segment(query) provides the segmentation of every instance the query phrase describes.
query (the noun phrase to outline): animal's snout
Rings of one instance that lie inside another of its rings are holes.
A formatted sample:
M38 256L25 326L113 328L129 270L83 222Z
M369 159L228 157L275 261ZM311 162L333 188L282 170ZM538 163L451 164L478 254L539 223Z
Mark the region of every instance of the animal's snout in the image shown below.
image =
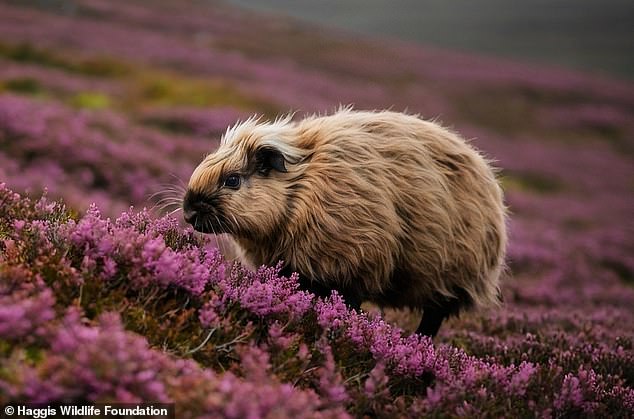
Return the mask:
M212 195L206 194L203 192L188 190L183 198L182 211L184 219L190 225L197 231L204 233L212 233L216 234L228 232L226 218L217 204L218 200Z
M191 225L195 225L200 216L199 205L200 197L196 194L189 190L185 195L183 199L183 205L182 207L184 220Z
M194 225L198 217L198 211L197 211L193 209L184 208L183 211L184 220L188 223Z

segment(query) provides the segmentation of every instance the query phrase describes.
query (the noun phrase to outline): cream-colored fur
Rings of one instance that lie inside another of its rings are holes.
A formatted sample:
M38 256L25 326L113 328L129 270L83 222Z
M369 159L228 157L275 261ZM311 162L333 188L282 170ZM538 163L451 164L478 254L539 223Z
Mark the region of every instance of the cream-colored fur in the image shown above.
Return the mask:
M345 287L357 290L365 299L389 306L422 308L437 296L454 297L456 290L464 290L476 305L485 306L498 302L500 272L504 264L506 242L505 209L502 191L488 162L461 137L437 124L411 115L387 111L365 112L342 109L329 116L313 116L294 123L289 117L268 123L250 119L229 129L222 139L220 147L197 167L188 183L191 190L218 194L230 231L250 265L273 265L282 259L294 270L314 281L335 289ZM272 172L267 176L248 174L247 168L256 150L262 147L277 149L285 158L287 172ZM221 178L232 171L244 174L243 185L237 190L225 190L218 186Z

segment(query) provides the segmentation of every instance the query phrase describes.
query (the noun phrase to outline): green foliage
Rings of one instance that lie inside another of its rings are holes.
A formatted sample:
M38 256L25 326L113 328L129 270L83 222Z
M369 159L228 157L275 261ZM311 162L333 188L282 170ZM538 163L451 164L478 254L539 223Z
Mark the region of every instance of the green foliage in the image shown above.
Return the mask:
M501 178L502 185L505 190L509 190L513 189L525 192L531 192L541 194L549 194L561 192L565 188L562 183L553 177L531 172L526 172L518 173L507 171Z
M16 44L11 44L0 42L0 56L19 62L36 64L38 65L57 68L67 71L90 76L101 77L118 77L127 75L130 71L129 67L125 64L119 61L109 57L70 58L50 50L37 47L28 42L24 42Z
M111 102L110 98L106 95L102 93L96 92L84 92L76 94L71 100L71 103L75 106L79 108L94 109L101 109L106 108L110 106Z
M141 103L162 106L214 107L215 106L229 106L246 109L260 109L271 114L274 110L265 102L244 94L229 83L225 81L188 78L164 72L150 71L140 71L137 75L135 83L138 89L138 95L131 99Z
M42 88L38 80L28 77L20 77L7 80L1 85L5 89L9 91L14 92L25 94L29 94L33 95L41 92Z
M22 63L54 68L80 76L101 78L116 87L116 93L95 89L80 91L48 84L46 80L35 76L12 78L0 82L0 91L8 91L25 95L39 95L51 99L60 99L76 108L97 110L109 108L135 113L149 107L174 107L197 108L230 107L257 112L269 117L275 117L281 111L277 105L240 90L233 83L226 80L197 78L189 75L151 68L139 63L123 62L110 57L100 56L79 56L57 50L38 47L26 42L15 44L0 42L0 57ZM169 124L156 123L159 128L173 132L183 131L181 126Z

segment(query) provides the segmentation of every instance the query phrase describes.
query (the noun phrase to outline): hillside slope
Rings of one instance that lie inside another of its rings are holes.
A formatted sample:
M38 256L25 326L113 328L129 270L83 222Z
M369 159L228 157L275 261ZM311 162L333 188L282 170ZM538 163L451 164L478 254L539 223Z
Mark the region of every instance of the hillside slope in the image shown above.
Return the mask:
M0 3L0 183L0 329L0 401L120 400L176 401L179 417L221 414L228 417L409 416L470 416L484 412L491 416L634 416L634 189L634 85L558 70L531 68L511 63L393 43L374 42L286 20L262 17L213 2L153 1L76 1ZM437 118L466 136L499 166L511 214L509 264L502 310L478 313L448 322L434 343L405 333L413 327L408 313L388 312L385 317L348 312L336 296L323 302L297 290L295 278L279 278L273 267L253 274L222 260L213 239L197 237L161 215L164 196L172 196L204 154L213 150L225 127L256 112L269 117L293 110L302 113L330 112L341 103L362 109L391 108ZM131 205L152 208L145 213L123 212ZM49 200L36 202L46 188ZM62 198L68 209L50 203ZM240 403L248 393L252 403Z

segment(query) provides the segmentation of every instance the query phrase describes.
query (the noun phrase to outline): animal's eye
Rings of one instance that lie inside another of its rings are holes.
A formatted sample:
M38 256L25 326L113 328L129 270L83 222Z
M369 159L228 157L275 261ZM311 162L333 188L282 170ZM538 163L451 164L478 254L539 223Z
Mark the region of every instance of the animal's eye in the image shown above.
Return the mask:
M241 183L241 179L239 175L235 174L228 175L224 182L224 186L233 189L237 189L239 188Z

